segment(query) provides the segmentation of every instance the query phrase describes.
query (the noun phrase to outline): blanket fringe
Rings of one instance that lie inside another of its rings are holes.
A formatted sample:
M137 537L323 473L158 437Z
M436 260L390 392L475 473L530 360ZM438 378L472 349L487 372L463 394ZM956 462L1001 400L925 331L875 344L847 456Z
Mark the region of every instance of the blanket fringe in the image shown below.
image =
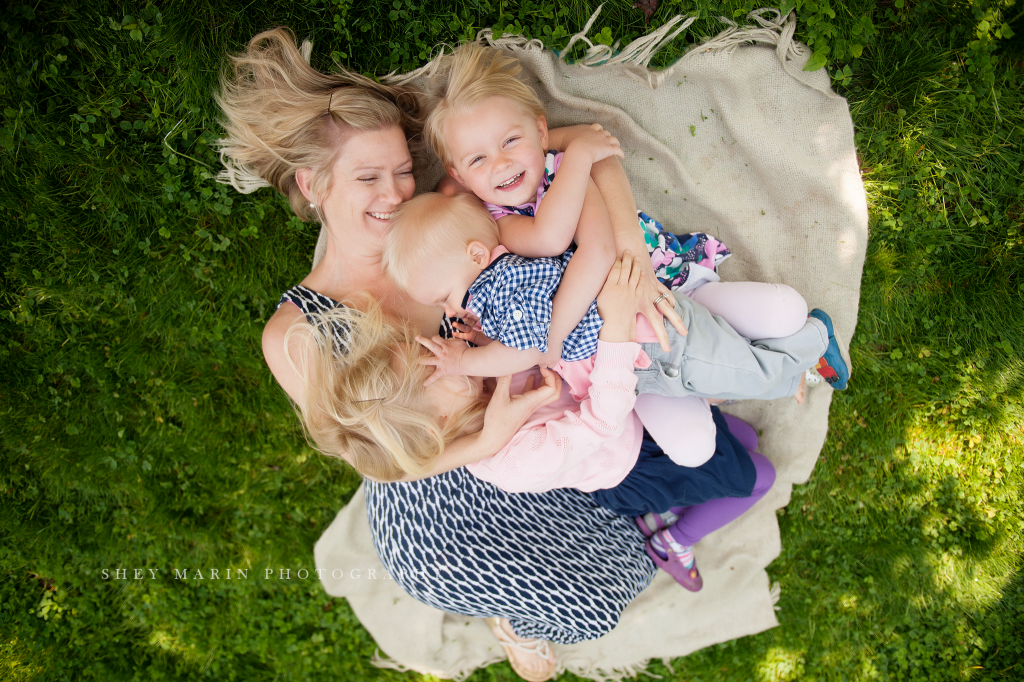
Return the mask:
M781 585L778 581L771 584L770 591L770 595L772 604L775 611L780 611L781 607L777 605L781 597Z
M415 672L430 675L442 679L449 679L455 682L462 682L477 670L485 668L492 664L506 659L505 654L499 654L483 661L476 660L472 661L461 659L455 662L450 669L442 671L424 672L423 670L407 666L381 652L378 648L370 661L371 665L378 668L395 670L401 672Z
M635 664L609 669L594 668L592 662L582 663L575 663L570 660L566 666L560 661L555 674L559 675L564 672L569 672L579 677L584 677L599 682L621 682L626 679L635 678L642 674L653 679L663 679L661 676L645 671L650 659L646 659Z
M711 53L732 53L741 45L758 43L775 46L777 57L783 68L794 79L807 84L801 69L810 50L793 39L796 28L796 13L792 10L784 18L779 10L772 8L758 8L746 16L753 23L742 27L727 17L718 18L728 28L688 50L672 67L659 71L650 71L649 62L697 19L678 14L660 27L636 39L620 50L618 42L611 46L593 43L587 36L603 7L602 3L595 10L581 31L571 36L567 45L559 54L559 59L565 62L574 44L583 41L588 47L583 56L571 64L583 68L593 68L620 65L630 77L646 82L655 90L671 75L677 65L684 65L698 54ZM224 167L216 177L218 182L230 185L239 192L246 194L271 185L244 166L231 159L221 150L221 162ZM484 28L477 33L476 41L506 50L541 51L545 49L542 41L515 34L507 34L495 39L492 28ZM382 80L397 85L424 77L429 81L433 80L442 58L449 50L442 44L439 54L423 66L405 74L388 73ZM306 39L300 47L301 55L308 61L313 45ZM839 97L827 87L820 91L830 97Z
M784 70L793 78L807 84L801 70L810 50L793 39L796 28L796 12L791 10L784 18L779 10L772 8L759 8L749 13L746 18L752 23L741 27L734 21L725 17L718 18L726 27L723 31L690 48L673 66L658 72L649 69L650 61L694 22L697 17L677 15L660 27L636 39L620 50L618 42L611 46L593 43L587 36L604 4L598 6L581 31L571 36L566 46L559 54L559 59L566 63L572 48L578 41L586 43L587 49L583 56L570 64L583 68L593 68L621 65L629 76L646 82L655 90L670 76L677 65L683 65L700 54L711 53L732 54L739 46L759 43L776 47L777 56ZM492 28L484 28L477 33L476 41L495 47L512 51L541 51L545 49L542 41L515 34L505 34L495 39ZM424 66L406 74L389 74L381 79L394 84L400 84L425 76L430 81L436 73L441 59L447 51L443 45L440 53ZM823 92L832 97L838 97L827 87Z

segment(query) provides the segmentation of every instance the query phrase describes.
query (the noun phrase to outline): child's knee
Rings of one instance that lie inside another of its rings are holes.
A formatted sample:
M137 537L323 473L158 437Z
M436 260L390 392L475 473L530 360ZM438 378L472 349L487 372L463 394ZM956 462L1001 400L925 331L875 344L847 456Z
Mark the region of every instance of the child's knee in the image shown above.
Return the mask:
M805 299L797 290L790 286L783 284L777 284L777 293L774 310L775 323L777 327L775 337L778 338L788 336L796 333L807 323L808 307Z
M686 439L680 439L669 447L663 449L672 461L678 465L691 468L700 466L709 460L714 454L716 450L716 440L713 422L710 434L707 428L696 429L687 435Z
M752 495L758 496L762 496L770 490L774 484L777 474L776 470L770 461L764 456L759 453L752 452L750 455L755 467L756 473L756 479Z

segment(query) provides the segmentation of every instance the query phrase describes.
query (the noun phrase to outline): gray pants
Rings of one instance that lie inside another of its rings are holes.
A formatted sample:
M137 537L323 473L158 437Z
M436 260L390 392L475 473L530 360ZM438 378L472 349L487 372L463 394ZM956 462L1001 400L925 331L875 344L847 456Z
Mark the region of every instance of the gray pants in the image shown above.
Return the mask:
M828 335L824 324L810 317L802 329L789 337L752 341L739 335L722 317L711 314L706 308L679 292L675 292L676 309L689 333L681 336L671 324L665 323L672 350L666 354L657 343L642 343L642 348L652 360L650 368L634 370L638 379L637 392L657 394L672 397L694 396L715 399L771 399L793 395L797 391L802 373L816 364L828 346Z

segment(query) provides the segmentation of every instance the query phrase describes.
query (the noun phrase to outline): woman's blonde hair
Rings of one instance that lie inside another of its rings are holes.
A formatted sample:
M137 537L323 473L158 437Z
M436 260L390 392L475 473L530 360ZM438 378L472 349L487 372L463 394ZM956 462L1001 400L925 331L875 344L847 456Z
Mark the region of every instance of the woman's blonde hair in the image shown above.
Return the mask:
M401 128L409 141L421 140L424 105L419 93L408 87L387 86L343 69L331 74L320 73L308 64L311 45L305 42L301 53L290 31L281 27L255 35L244 52L230 57L230 67L222 74L220 92L214 96L224 112L226 136L218 142L224 169L217 178L234 186L240 192L250 192L262 186L272 186L288 197L293 211L302 220L320 218L298 187L294 174L301 168L313 169L310 185L315 204L319 205L328 194L332 183L332 169L346 132L379 130L394 126ZM409 149L417 162L422 157L421 148L412 142Z
M470 242L480 241L491 250L499 244L499 232L495 220L477 197L467 193L448 196L437 193L425 193L399 206L394 213L382 256L382 269L402 291L406 291L415 286L413 275L422 263L442 263L451 256L463 253Z
M292 365L306 382L297 409L309 438L324 455L346 459L360 474L379 481L397 481L406 474L421 475L429 471L448 443L465 431L484 410L487 403L482 399L439 423L422 385L432 369L417 362L424 355L411 330L395 328L385 322L380 305L370 300L364 313L344 305L311 317L313 324L295 323L285 335L285 348L295 336L303 338L301 362L305 372Z
M424 138L446 168L453 167L453 160L445 142L445 126L452 114L465 112L490 97L500 96L510 100L520 108L523 113L537 119L545 115L545 110L534 90L516 77L522 71L518 61L510 52L472 42L458 46L452 54L441 57L436 75L443 93L428 116L424 125Z

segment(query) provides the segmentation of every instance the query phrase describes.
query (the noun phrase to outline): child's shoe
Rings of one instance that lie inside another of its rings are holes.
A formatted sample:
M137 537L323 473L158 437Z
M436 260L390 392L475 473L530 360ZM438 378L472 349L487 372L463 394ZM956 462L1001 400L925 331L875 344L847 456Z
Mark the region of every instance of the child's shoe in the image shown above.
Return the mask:
M658 531L666 529L678 520L678 516L670 511L659 514L652 512L639 516L634 517L635 523L645 538L650 538Z
M692 552L692 548L680 548L667 530L661 530L644 544L646 551L657 566L668 573L681 585L689 591L696 592L702 590L703 580L696 566ZM655 549L653 544L657 540L659 549ZM683 549L682 553L677 552L676 548ZM662 558L662 552L658 550L662 550L667 558Z
M661 515L652 512L641 516L634 517L635 523L645 538L650 538L657 532L667 527Z
M824 324L827 330L829 344L825 352L814 368L831 387L836 390L846 390L849 377L848 366L842 357L831 319L825 312L819 309L813 309L807 317L816 319Z

